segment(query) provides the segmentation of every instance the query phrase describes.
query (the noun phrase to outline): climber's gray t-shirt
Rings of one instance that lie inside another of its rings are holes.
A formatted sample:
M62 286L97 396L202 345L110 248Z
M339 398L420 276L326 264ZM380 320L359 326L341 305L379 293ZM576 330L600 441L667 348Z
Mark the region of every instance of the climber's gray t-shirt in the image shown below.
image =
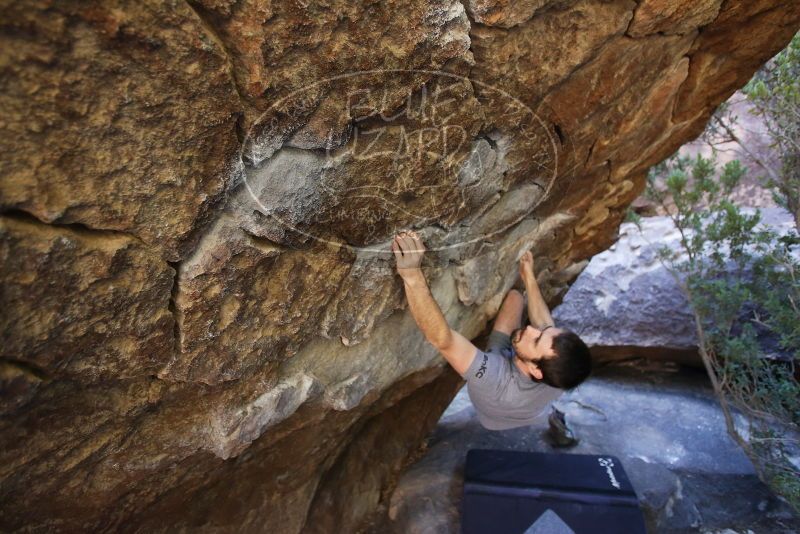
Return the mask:
M501 430L533 424L538 418L548 416L550 403L559 397L564 391L541 382L534 381L520 371L511 358L511 351L490 348L485 351L478 349L469 368L463 377L467 382L468 394L476 410L480 423L489 430Z

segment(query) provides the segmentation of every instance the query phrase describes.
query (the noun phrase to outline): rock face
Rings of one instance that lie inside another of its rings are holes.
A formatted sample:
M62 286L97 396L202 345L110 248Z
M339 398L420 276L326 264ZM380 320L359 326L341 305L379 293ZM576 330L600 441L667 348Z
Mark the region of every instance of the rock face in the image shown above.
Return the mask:
M0 253L2 257L0 394L0 529L173 531L200 527L234 531L353 531L368 518L461 384L459 378L422 338L406 308L387 244L396 230L412 226L422 232L430 252L423 267L450 325L470 337L480 334L514 281L515 261L524 249L535 248L546 295L555 303L589 257L611 245L627 204L642 190L646 169L701 131L712 110L787 42L800 25L800 10L779 1L555 1L271 2L262 1L96 2L2 1L0 36L0 151Z
M641 229L631 222L620 225L620 239L608 250L594 256L570 288L561 305L553 310L553 316L558 325L576 331L590 347L593 357L598 361L638 356L663 357L702 367L692 311L687 300L672 275L662 263L657 254L664 245L677 252L681 236L669 217L642 218Z
M607 250L593 257L572 285L559 306L552 311L557 325L577 332L590 348L593 358L598 361L624 359L631 357L665 358L685 364L703 367L699 354L694 315L676 280L659 258L659 250L664 246L681 256L680 234L668 216L642 218L639 228L633 223L623 223L619 228L620 239ZM748 322L757 334L764 355L774 358L791 360L791 354L781 348L769 331L743 314L735 329ZM760 208L762 226L780 235L787 235L794 227L792 216L781 207ZM744 213L753 213L752 208L743 208Z

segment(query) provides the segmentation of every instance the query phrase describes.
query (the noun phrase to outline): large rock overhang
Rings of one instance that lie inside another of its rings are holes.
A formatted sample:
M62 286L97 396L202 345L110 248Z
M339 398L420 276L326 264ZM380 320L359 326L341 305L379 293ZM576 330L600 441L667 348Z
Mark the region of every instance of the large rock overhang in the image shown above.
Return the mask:
M407 310L387 247L399 228L418 227L431 248L424 271L451 326L471 338L484 330L514 280L515 262L523 250L534 248L547 299L556 302L590 256L612 245L627 206L641 192L648 168L700 133L714 109L789 41L800 25L798 6L776 0L505 1L317 2L48 2L44 0L3 5L0 30L1 130L0 203L3 344L0 367L0 529L171 530L203 526L234 531L352 531L368 517L462 383L422 337Z

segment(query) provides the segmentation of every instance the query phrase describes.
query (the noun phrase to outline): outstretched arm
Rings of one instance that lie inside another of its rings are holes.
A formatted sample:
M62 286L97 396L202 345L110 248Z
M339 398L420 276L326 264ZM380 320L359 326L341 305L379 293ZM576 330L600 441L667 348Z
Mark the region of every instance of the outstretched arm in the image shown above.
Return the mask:
M393 239L392 247L396 260L398 273L403 279L406 297L413 317L425 337L445 358L458 373L463 376L469 368L475 356L477 349L469 340L450 328L431 293L420 267L425 247L415 232L402 232Z
M555 326L548 307L544 301L534 274L533 257L531 251L526 251L520 260L519 267L520 276L525 284L528 301L528 311L529 319L532 325L539 329L543 328L548 325Z

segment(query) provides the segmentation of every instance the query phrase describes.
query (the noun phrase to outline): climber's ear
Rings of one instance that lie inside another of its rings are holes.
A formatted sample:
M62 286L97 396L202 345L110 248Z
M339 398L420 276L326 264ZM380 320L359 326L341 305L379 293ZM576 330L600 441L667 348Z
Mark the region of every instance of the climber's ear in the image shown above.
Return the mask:
M542 380L543 378L543 374L539 366L534 363L529 363L529 368L531 372L531 375L538 380Z

